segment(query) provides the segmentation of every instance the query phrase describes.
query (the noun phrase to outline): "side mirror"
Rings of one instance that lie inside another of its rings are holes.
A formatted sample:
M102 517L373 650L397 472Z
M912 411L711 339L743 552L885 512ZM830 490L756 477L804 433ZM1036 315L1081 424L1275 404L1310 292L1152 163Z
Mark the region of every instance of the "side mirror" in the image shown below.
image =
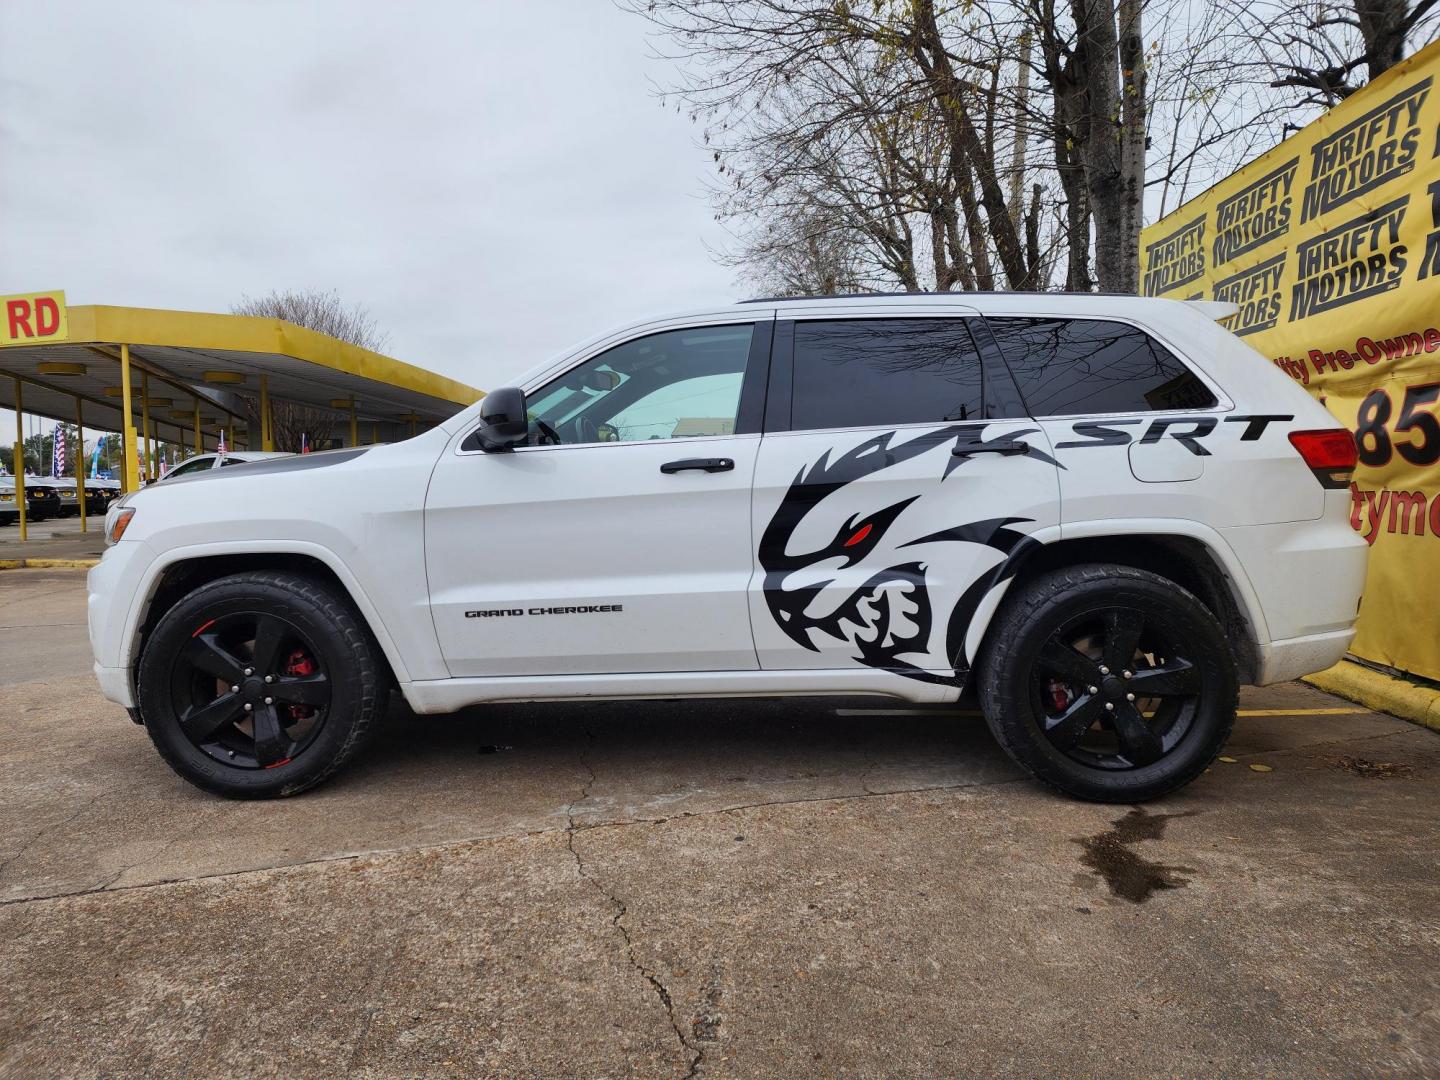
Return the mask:
M482 400L480 413L482 424L477 432L483 450L487 452L507 452L527 438L529 431L524 391L518 388L506 387L489 392Z

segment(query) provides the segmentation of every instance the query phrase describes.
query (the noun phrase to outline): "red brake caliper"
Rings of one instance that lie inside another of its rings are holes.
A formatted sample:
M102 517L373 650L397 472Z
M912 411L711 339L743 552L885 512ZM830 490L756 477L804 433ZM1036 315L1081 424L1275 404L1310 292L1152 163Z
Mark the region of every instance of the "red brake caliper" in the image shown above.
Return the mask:
M301 649L296 649L289 654L282 670L285 676L308 676L316 673L316 663ZM292 723L312 717L315 711L313 706L297 705L288 705L287 707Z
M1051 678L1047 688L1050 695L1052 706L1056 713L1063 713L1071 702L1071 694L1067 685L1059 680Z

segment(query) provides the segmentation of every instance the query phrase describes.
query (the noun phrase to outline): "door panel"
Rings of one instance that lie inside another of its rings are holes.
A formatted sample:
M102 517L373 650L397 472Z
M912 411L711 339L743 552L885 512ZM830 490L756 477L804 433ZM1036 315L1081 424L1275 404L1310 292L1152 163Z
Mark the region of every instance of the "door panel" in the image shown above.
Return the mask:
M1048 441L1036 425L1022 419L880 430L780 433L765 436L756 473L753 529L760 562L750 601L758 658L763 669L843 668L861 664L928 681L949 681L976 605L1006 572L1007 559L1025 554L1028 534L1058 523L1058 484ZM992 451L1027 443L1028 454L1003 454ZM979 452L956 455L966 447L984 447Z
M1033 545L1029 533L1058 523L1058 481L1048 440L1037 425L1013 412L1015 394L997 394L997 376L1009 377L1002 363L985 360L963 310L927 316L798 319L777 325L772 381L794 389L781 410L767 410L767 429L756 470L753 530L760 566L751 589L751 613L759 662L766 669L873 667L913 679L954 685L971 616L994 585L1005 579Z
M753 562L749 531L750 491L759 440L758 435L519 450L513 453L449 455L436 467L426 502L426 553L436 630L452 676L756 669L746 598ZM734 466L722 471L662 472L662 465L689 459L724 459Z
M751 486L760 438L758 429L769 363L770 325L762 321L657 329L602 348L527 393L531 445L506 453L482 453L473 432L437 464L426 497L426 557L435 625L449 671L455 676L594 674L757 669L746 594L754 563L749 530Z

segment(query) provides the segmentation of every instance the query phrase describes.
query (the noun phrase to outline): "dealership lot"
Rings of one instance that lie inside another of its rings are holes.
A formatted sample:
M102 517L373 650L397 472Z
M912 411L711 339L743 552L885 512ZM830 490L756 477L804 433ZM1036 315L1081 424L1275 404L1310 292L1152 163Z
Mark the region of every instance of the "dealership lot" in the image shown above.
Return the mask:
M1228 757L1180 795L1138 810L1065 801L1022 779L967 710L914 710L874 700L492 706L453 717L413 718L400 706L364 762L314 794L278 803L233 803L203 795L172 775L122 710L102 700L88 672L82 571L0 571L0 1058L3 1076L593 1076L1040 1075L1431 1075L1440 1070L1440 867L1440 736L1295 684L1246 693Z

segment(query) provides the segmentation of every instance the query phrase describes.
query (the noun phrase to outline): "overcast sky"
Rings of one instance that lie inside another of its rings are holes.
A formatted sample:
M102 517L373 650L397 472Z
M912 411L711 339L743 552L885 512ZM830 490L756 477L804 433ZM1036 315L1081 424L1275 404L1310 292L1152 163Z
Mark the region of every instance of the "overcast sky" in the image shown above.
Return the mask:
M713 263L706 248L724 242L703 194L707 160L688 118L660 105L650 88L667 70L647 55L646 24L604 0L363 2L99 2L0 0L0 294L63 287L70 302L213 311L274 288L337 290L344 299L365 304L390 337L390 354L484 388L630 316L736 298L732 272Z

